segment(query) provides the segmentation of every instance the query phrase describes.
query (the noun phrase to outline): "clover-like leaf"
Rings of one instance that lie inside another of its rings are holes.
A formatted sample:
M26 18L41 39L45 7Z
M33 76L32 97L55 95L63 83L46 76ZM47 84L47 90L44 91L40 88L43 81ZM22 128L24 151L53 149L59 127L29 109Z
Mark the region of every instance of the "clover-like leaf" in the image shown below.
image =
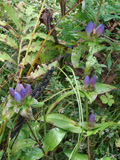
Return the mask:
M107 104L108 102L108 98L104 95L103 94L100 98L103 104Z

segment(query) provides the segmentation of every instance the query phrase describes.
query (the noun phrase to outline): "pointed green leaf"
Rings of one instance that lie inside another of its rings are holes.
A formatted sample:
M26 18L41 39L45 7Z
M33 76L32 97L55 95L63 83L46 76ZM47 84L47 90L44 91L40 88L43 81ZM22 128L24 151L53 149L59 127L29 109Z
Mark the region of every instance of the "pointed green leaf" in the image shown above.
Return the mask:
M88 155L85 154L75 153L73 158L70 160L88 160ZM67 157L70 157L71 153L71 151L69 150L67 150L64 152Z
M99 131L103 131L105 128L113 126L114 127L116 125L120 126L120 124L118 124L114 122L110 121L112 122L106 122L98 124L95 124L95 125L92 130L88 131L87 132L87 136L89 136L95 134Z
M8 36L9 35L0 34L0 41L1 41L7 45L9 45L11 47L15 49L18 49L18 46L14 39Z
M46 120L47 123L51 123L56 126L63 129L74 133L78 133L82 132L82 130L80 126L79 127L78 123L69 118L62 114L56 114L58 113L54 114L51 114L47 115Z
M31 146L36 144L36 141L29 139L21 139L23 140L19 140L13 145L12 149L12 153L13 155L18 151L21 149L25 148L26 147L33 147Z
M55 128L51 129L46 135L43 143L43 148L45 152L46 153L50 151L54 150L55 147L61 142L64 137L66 133L66 132L62 130L57 128Z

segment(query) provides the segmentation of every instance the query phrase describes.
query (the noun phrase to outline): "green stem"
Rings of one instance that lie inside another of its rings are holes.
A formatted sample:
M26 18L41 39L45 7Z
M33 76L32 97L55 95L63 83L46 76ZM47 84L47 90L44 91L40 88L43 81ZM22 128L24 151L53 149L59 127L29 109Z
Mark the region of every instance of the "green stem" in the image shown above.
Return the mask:
M44 107L42 107L43 111L44 121L44 138L46 134L46 117Z
M88 124L88 98L86 96L86 103L85 101L86 109L86 121ZM89 135L87 138L87 144L88 156L88 160L90 160L90 152L89 139Z

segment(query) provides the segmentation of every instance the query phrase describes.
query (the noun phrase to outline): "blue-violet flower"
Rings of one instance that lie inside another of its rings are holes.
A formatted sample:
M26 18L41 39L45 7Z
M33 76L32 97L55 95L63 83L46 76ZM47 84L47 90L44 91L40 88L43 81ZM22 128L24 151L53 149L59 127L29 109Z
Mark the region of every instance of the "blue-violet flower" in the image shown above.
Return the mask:
M89 36L93 31L93 22L91 21L89 21L86 27L86 32ZM99 36L103 33L104 29L104 25L102 24L101 24L94 30L96 30L96 34Z
M20 99L25 99L25 97L29 96L31 93L31 85L28 84L25 89L24 86L21 84L17 84L16 88L16 92L13 88L10 87L9 90L11 97L14 98L15 101L19 102L22 100Z
M84 87L87 89L90 83L90 81L89 76L85 76L83 83L84 83Z
M90 87L93 88L94 88L94 87L96 83L96 76L93 76L90 80Z
M95 119L95 115L92 113L89 117L89 126L90 128L94 126Z

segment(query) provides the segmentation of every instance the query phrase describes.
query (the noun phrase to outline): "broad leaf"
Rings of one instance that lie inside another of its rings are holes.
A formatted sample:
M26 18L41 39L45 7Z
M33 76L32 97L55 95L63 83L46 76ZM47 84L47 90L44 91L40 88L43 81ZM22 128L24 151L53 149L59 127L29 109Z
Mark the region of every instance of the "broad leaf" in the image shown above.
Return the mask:
M73 158L70 160L88 160L88 155L85 154L75 153ZM67 157L70 157L71 153L71 151L67 150L64 152Z
M19 140L13 145L12 149L12 153L13 155L21 149L25 148L26 147L33 147L31 146L36 144L36 141L29 139L21 139L23 140Z
M45 154L46 153L50 151L54 150L55 147L61 142L64 137L66 133L66 132L62 130L57 128L55 128L51 129L46 135L43 143L43 149L45 150Z
M25 152L25 156L22 157L22 160L37 160L44 156L42 150L40 148L32 147L34 148L30 148L32 149L28 151L30 152Z
M55 113L57 114L51 114L47 115L46 120L47 123L51 123L56 126L63 129L74 133L78 133L82 132L82 130L80 126L79 127L78 123L67 117L65 115L59 114Z

